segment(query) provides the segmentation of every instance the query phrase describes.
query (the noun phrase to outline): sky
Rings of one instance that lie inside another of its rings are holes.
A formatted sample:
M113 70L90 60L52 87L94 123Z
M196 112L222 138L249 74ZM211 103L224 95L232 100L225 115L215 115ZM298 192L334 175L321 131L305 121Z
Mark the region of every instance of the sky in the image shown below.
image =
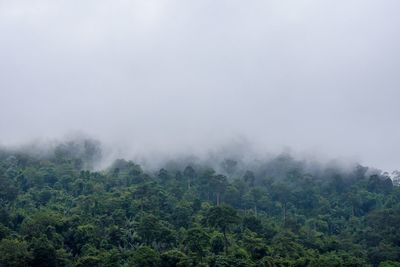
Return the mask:
M90 0L86 1L68 0L0 0L0 144L7 146L29 141L61 138L72 133L84 133L131 154L150 151L171 156L175 153L205 151L225 144L240 142L248 143L262 151L289 150L317 157L353 159L367 165L390 171L400 168L400 15L400 0L287 0L251 0L247 1L227 0Z

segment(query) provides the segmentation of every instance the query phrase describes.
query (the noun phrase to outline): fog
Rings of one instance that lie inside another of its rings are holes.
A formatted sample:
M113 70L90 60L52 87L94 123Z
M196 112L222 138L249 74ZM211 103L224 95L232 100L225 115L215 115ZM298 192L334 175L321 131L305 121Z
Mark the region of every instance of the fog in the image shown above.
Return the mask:
M400 2L396 0L371 1L367 0L333 1L302 0L290 1L181 0L161 1L96 0L90 1L14 1L0 0L0 145L9 146L29 142L44 142L83 133L101 141L112 156L139 157L149 155L168 158L183 154L206 154L210 151L226 150L231 144L247 146L261 154L286 152L318 159L338 159L360 163L390 171L399 168L400 134L400 31Z

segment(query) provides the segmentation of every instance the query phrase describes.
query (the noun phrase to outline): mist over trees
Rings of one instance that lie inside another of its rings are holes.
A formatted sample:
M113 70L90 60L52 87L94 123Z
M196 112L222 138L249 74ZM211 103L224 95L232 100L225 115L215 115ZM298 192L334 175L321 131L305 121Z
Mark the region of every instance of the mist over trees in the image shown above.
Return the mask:
M93 0L85 1L23 0L0 0L0 267L56 266L77 267L145 266L164 267L338 267L400 267L400 167L399 163L400 109L400 0L363 0L341 1L299 0L290 1L270 0L235 1L231 0Z
M116 159L105 169L94 168L104 153L99 142L87 138L58 143L42 154L26 149L0 149L0 266L381 266L400 266L400 188L397 183L398 173L392 174L393 182L388 174L359 165L344 168L296 159L287 153L263 160L246 162L234 157L214 156L212 160L170 160L158 169L147 169L128 159Z

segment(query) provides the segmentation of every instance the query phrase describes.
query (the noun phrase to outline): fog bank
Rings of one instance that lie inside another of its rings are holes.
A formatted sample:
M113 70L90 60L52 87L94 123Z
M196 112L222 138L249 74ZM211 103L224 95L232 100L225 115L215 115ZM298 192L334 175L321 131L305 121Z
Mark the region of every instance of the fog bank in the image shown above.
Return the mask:
M38 140L62 139L71 133L82 132L102 142L110 157L147 158L159 161L187 154L205 156L232 143L245 143L259 154L278 154L289 149L292 153L319 159L337 159L360 163L390 171L399 168L400 132L398 100L400 96L400 37L398 33L400 2L393 0L318 1L314 0L286 1L186 1L181 0L113 1L0 1L0 144L7 146Z

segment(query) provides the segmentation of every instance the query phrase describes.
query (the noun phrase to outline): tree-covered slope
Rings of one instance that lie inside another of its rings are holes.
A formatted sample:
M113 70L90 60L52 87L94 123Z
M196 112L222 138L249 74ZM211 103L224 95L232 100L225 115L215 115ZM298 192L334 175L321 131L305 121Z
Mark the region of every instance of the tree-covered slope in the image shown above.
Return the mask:
M71 144L59 146L47 156L1 150L0 158L0 266L400 266L400 187L392 185L392 180L380 173L369 172L367 168L360 166L344 171L339 168L322 168L312 172L301 163L288 156L280 156L249 169L233 160L225 160L219 164L220 171L215 171L215 166L195 163L179 167L166 167L156 171L143 171L141 167L133 162L120 159L103 171L88 171L100 152L90 143L85 143L83 147L76 146L71 153Z

